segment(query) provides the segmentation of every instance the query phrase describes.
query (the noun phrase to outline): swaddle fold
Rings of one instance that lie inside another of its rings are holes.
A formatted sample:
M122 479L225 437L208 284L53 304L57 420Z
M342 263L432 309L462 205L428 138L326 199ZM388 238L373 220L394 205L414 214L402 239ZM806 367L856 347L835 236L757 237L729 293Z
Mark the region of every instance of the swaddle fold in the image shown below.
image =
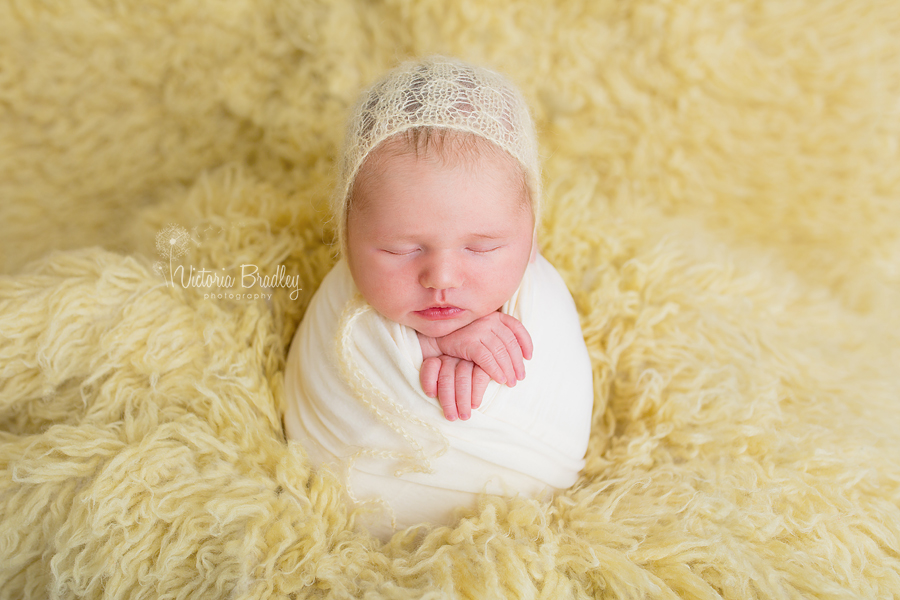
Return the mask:
M534 355L526 364L526 377L512 388L490 381L482 404L467 421L447 422L437 400L424 395L418 377L423 358L415 330L382 317L359 296L345 259L337 263L315 294L292 343L285 372L286 409L284 423L287 437L301 443L314 465L330 465L346 479L348 500L352 503L370 503L375 510L363 518L371 533L386 540L396 528L423 522L451 524L456 507L473 507L479 493L536 496L572 486L584 465L593 401L591 368L574 303L558 272L541 256L527 268L518 290L500 310L520 320L533 338Z

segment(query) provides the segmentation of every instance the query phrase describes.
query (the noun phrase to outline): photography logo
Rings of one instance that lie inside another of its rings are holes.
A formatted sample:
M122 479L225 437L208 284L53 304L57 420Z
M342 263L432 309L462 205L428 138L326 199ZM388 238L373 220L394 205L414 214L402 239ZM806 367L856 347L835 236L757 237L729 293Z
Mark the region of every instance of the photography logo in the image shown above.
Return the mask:
M274 288L285 288L291 290L290 298L296 301L301 290L299 275L287 275L285 265L276 265L274 273L264 274L256 264L242 264L238 267L213 269L205 268L196 269L191 264L186 268L181 264L176 264L177 260L186 255L192 244L197 247L201 245L201 234L196 227L189 232L186 228L176 224L170 224L156 234L156 249L162 260L156 261L153 268L165 281L167 286L187 288L205 288L204 299L271 299ZM209 226L204 232L212 230Z

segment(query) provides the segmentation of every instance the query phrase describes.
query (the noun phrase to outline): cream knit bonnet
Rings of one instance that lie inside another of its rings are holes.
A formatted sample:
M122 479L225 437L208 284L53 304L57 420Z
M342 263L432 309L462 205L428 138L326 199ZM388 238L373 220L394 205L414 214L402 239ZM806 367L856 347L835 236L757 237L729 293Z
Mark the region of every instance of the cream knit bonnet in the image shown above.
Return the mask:
M451 58L432 56L417 62L407 62L394 69L362 94L355 107L349 124L340 166L338 185L333 201L333 214L336 219L342 252L346 250L345 227L353 181L366 158L377 146L391 136L413 128L442 128L471 133L492 142L517 160L523 169L536 228L541 208L541 178L535 129L522 95L508 80L498 73Z

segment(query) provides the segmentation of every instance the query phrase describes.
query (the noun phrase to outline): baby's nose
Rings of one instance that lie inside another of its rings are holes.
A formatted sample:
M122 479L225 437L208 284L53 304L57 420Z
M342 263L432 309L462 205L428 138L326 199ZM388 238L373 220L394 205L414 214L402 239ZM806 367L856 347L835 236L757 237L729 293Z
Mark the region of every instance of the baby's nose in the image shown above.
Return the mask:
M454 261L446 257L437 256L427 262L420 275L420 283L423 287L431 289L450 289L459 287L461 283L461 271Z

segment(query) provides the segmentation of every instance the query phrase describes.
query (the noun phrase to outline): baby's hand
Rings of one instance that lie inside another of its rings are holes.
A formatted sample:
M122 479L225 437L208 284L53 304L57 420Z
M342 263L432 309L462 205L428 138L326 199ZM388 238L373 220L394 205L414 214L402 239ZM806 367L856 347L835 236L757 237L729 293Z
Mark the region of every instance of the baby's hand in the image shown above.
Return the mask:
M472 409L476 409L480 406L490 378L485 371L471 361L447 355L424 359L420 374L420 382L426 395L433 398L437 397L446 418L451 422L459 418L466 421L470 416Z
M524 326L515 318L500 312L493 312L442 338L432 338L418 334L423 353L423 363L420 373L420 382L426 395L438 398L446 418L451 421L457 418L468 419L472 409L478 408L491 378L511 386L525 377L524 360L532 357L533 347L531 338Z
M441 354L473 362L497 382L512 387L519 380L525 378L524 359L531 359L533 350L531 337L520 321L506 314L495 311L441 338L435 338L435 343Z

